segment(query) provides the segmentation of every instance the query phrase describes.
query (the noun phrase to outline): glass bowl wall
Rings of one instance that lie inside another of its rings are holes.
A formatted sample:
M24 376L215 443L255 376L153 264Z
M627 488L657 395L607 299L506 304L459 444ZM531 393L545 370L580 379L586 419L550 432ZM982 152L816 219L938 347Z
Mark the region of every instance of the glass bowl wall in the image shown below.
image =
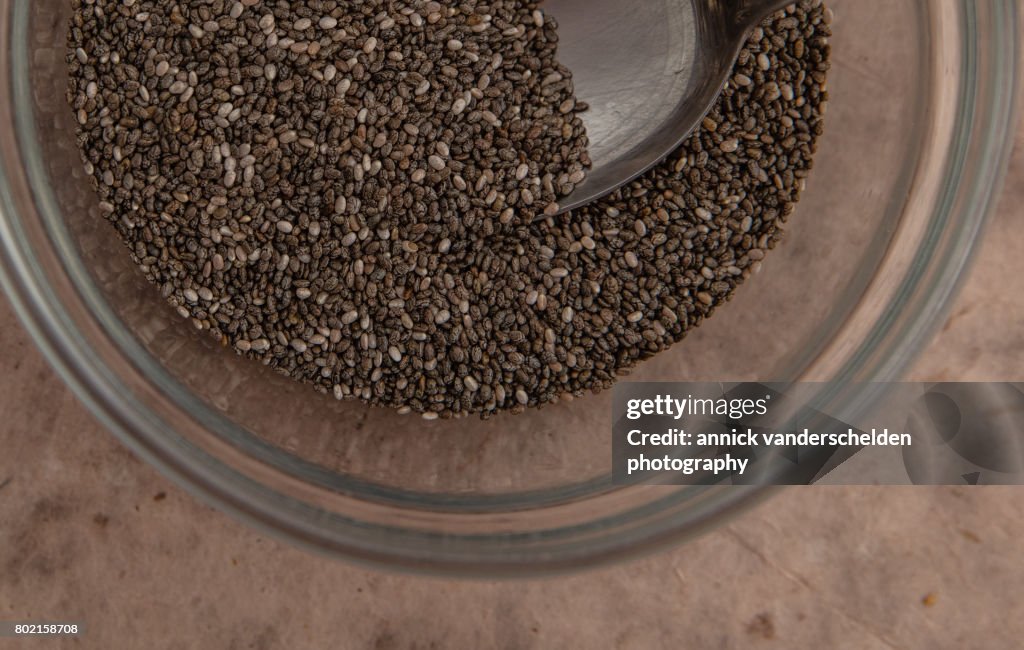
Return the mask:
M610 392L514 416L431 422L321 395L236 356L183 321L144 279L99 211L74 145L74 119L64 100L64 32L69 0L0 0L0 277L19 314L55 367L101 420L130 447L193 492L263 529L322 552L387 567L447 574L518 575L561 571L629 556L702 532L764 496L766 491L746 488L614 487L610 479ZM835 0L831 99L824 138L804 199L789 222L787 238L729 304L678 346L635 370L634 380L783 380L880 381L896 377L942 320L998 187L1012 140L1017 73L1017 15L1013 2Z

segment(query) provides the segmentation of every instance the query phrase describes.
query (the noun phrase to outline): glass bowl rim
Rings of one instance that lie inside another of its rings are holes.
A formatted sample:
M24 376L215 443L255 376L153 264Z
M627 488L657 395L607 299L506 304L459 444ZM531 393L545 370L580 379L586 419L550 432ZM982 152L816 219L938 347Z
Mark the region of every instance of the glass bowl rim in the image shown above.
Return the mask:
M124 398L118 383L94 352L78 344L75 319L49 285L18 207L26 197L15 196L11 186L40 173L36 144L27 66L27 25L28 1L4 0L0 4L9 23L0 57L0 111L17 126L15 151L4 152L0 170L0 280L18 314L47 358L95 415L127 445L187 489L267 531L313 549L378 565L435 573L474 575L517 575L564 570L619 559L692 536L728 516L760 501L775 490L732 488L708 510L706 506L683 512L676 497L657 499L629 513L630 527L623 518L604 528L602 521L590 522L606 534L577 549L511 548L508 535L426 539L407 529L366 529L362 522L351 520L350 540L327 539L310 522L317 512L284 512L272 490L243 476L228 477L186 462L191 451L170 440L161 418ZM990 25L1002 29L986 42L977 37L977 11L967 3L961 7L964 33L958 131L945 171L947 183L918 254L918 263L906 279L899 296L904 302L890 305L884 321L844 370L847 377L868 373L875 380L895 378L941 322L993 204L1010 154L1018 85L1017 9L1013 3L990 10L1002 15ZM1011 56L988 56L999 64L986 88L979 88L978 48ZM38 192L28 197L39 202L46 229L61 228L59 212ZM65 246L61 253L75 256L74 250Z

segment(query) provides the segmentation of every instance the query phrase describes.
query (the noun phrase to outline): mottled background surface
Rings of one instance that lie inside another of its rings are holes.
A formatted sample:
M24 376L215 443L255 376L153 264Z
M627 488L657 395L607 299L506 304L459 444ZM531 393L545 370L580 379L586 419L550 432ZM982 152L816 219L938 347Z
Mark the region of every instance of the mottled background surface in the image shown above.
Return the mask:
M190 497L127 452L91 418L41 358L6 303L0 298L0 571L0 619L84 620L89 632L78 640L0 639L0 647L169 648L633 648L993 648L1020 648L1024 632L1024 494L1016 488L792 488L757 510L690 545L635 562L572 577L528 582L454 582L373 572L314 557L256 533ZM1021 380L1024 375L1024 237L1020 206L1024 201L1024 133L1022 129L1003 196L975 266L952 315L908 378L919 380Z

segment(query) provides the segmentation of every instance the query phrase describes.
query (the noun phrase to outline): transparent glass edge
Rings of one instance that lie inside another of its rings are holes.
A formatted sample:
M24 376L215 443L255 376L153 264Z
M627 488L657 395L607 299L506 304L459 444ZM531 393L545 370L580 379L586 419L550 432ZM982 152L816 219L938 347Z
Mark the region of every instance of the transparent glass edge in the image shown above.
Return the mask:
M941 300L931 300L928 305L933 309L927 316L923 314L912 326L917 328L917 332L924 332L926 324L934 322L937 314L942 313L948 308L949 297L954 295L962 280L961 271L968 266L973 256L972 247L961 241L955 252L962 261L956 269L945 269L945 273L932 277L932 284L937 283L943 278L956 278ZM982 218L971 221L975 234L981 231L985 223L984 215L989 213L1009 155L1010 147L1004 138L1002 145L995 148L1002 153L990 162L989 171L995 176L986 188L984 184L975 187L971 194L977 202ZM1002 114L1003 120L995 120L990 123L985 141L995 142L999 134L1005 135L1005 129L997 129L996 125L1011 122L1013 120L1003 121L1014 115L1013 109L1017 100L1017 75L1010 76L1014 89L1008 106L1004 104ZM12 301L21 319L31 321L35 326L40 324L26 305L19 302L21 296L11 277L7 277L9 271L4 271L1 279L5 290L11 295L15 296ZM59 349L49 347L45 340L43 347L52 364L59 366L66 362L66 358L59 358L62 353ZM1016 28L1016 7L1011 3L1005 8L1014 18L1005 22ZM1015 39L1009 39L1015 55L1009 68L1014 69L1018 62L1017 51L1019 47ZM898 372L899 363L892 363L883 371L887 373ZM47 299L38 295L26 294L29 301ZM912 353L906 352L902 361L904 365ZM8 197L4 197L5 209L10 209ZM33 336L39 341L41 335L33 331ZM80 386L79 395L88 391ZM93 411L97 410L98 404L93 403ZM924 341L919 341L919 345L923 345ZM117 426L112 426L116 433ZM18 235L15 233L11 241ZM137 445L130 444L134 449Z
M903 288L905 297L893 302L883 326L890 331L860 349L865 353L851 362L851 379L873 363L876 369L867 372L875 382L897 379L930 341L953 306L954 299L960 292L977 255L976 245L989 222L1002 186L1014 144L1013 133L1019 119L1020 81L1020 45L1018 41L1018 9L1014 1L983 3L981 10L995 14L985 23L993 27L991 43L982 43L976 38L979 4L962 3L969 46L965 50L963 84L973 84L973 88L959 94L970 104L959 108L961 112L956 122L960 131L957 155L948 164L948 175L959 180L954 186L947 185L937 209L938 218L931 224L926 246L918 251L911 276ZM998 67L989 75L979 74L978 52L982 44L985 48L984 62ZM978 97L989 97L990 114L980 117L978 113ZM955 213L965 215L956 231L950 230L949 225ZM968 160L977 162L972 178L964 179ZM928 263L942 247L948 252L938 256L946 263L938 265ZM988 88L977 87L986 80ZM899 336L891 336L892 331L902 332Z

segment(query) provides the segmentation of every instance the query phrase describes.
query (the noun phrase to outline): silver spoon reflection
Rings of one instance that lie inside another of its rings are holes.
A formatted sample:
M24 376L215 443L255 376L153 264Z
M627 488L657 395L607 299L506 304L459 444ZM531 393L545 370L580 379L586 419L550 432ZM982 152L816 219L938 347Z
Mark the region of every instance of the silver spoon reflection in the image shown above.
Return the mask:
M577 97L590 105L581 116L587 128L592 169L571 194L558 201L562 212L580 207L614 191L659 163L685 140L710 109L727 80L743 42L753 28L770 13L793 2L784 0L546 0L541 7L559 22L559 60L572 71Z

